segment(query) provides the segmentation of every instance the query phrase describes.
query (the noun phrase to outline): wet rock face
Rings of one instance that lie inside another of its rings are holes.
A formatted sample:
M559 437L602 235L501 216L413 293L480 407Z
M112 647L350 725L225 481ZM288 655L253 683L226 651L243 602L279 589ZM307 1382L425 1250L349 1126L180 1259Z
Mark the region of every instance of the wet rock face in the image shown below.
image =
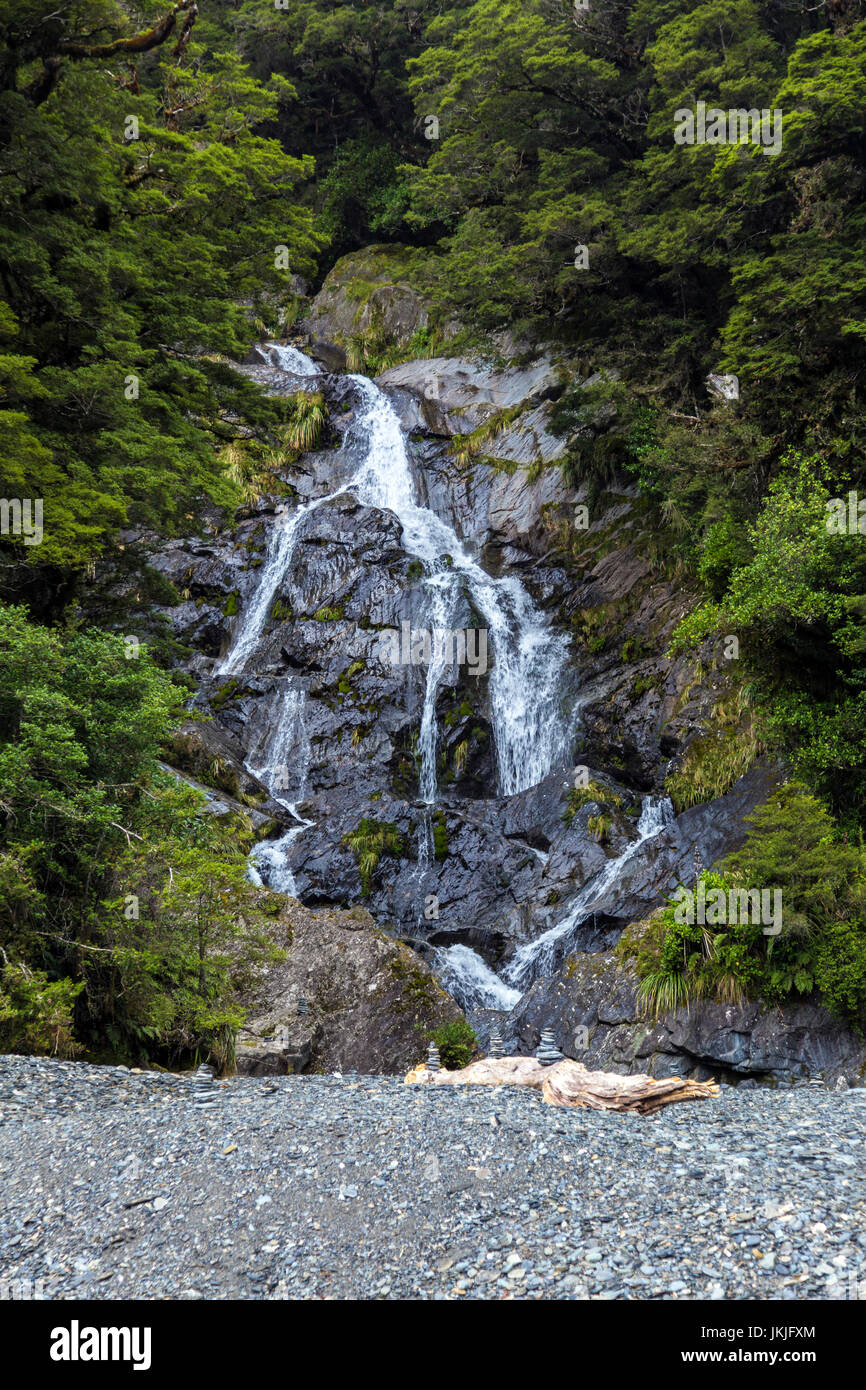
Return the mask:
M422 1058L426 1050L425 1032L461 1018L461 1012L436 981L426 964L410 948L385 936L368 913L359 907L347 912L312 912L290 898L275 929L275 939L288 952L284 961L269 967L246 1001L249 1015L237 1045L237 1072L252 1075L353 1070L364 1073L403 1073Z
M404 934L434 932L455 939L495 939L497 952L552 922L607 854L634 835L627 821L604 850L586 830L592 805L569 827L563 821L573 760L606 770L636 815L640 802L630 789L659 790L667 760L663 752L681 746L668 721L684 677L676 665L657 655L624 664L615 649L578 663L573 692L583 714L573 759L531 791L498 799L487 678L455 665L440 687L437 708L440 811L436 821L418 801L417 735L424 693L425 667L381 662L381 631L419 622L418 566L403 549L400 524L392 513L362 506L347 492L309 514L260 641L240 675L220 676L216 668L256 591L278 520L275 501L265 503L214 539L168 543L152 561L185 598L165 612L178 639L192 647L191 667L203 680L197 704L247 765L259 767L279 713L287 681L305 694L304 729L289 730L284 754L288 781L277 793L296 800L295 768L308 762L304 815L316 823L290 846L289 863L301 894L312 903L353 901L362 893L357 863L344 841L364 817L399 827L404 855L381 857L368 897L370 908ZM624 625L624 641L652 613L653 636L669 634L684 604L626 544L602 557L579 584L553 545L551 525L581 497L551 468L531 480L526 467L506 472L484 465L460 466L446 444L421 437L412 446L419 497L476 547L491 572L518 570L524 585L568 613L634 595L641 607ZM301 499L323 498L351 475L352 460L341 450L304 455L288 480ZM341 435L351 427L354 405L343 378L320 378ZM628 520L630 499L611 502L594 523L600 535ZM545 365L519 374L521 391L545 390L553 378ZM658 887L647 863L644 883L630 897L641 909ZM634 698L635 669L655 676L646 693ZM468 602L455 621L469 627L479 621ZM726 842L731 828L720 812L718 843ZM611 913L610 930L627 916L628 907ZM517 387L499 388L497 399L511 401ZM687 718L680 718L683 739L694 730ZM456 410L465 393L445 401Z
M609 952L590 955L573 954L553 976L535 982L509 1016L504 1030L507 1042L523 1051L534 1051L542 1028L550 1028L560 1049L589 1067L624 1073L646 1072L652 1076L689 1075L701 1080L718 1075L733 1080L788 1081L817 1075L831 1081L840 1076L859 1085L866 1060L866 1043L817 1004L803 1003L772 1009L754 1001L738 1005L699 1001L653 1020L643 1015L637 999L638 981L632 969Z
M729 676L722 665L665 656L672 632L692 602L653 559L641 500L629 481L614 482L598 497L570 486L559 467L534 467L546 454L539 435L561 375L547 359L525 369L487 369L459 359L409 362L382 377L408 428L417 499L450 524L491 575L514 575L571 638L572 673L564 701L580 715L567 756L539 785L513 796L499 796L488 676L453 663L436 695L437 801L433 807L420 800L418 741L427 667L382 661L382 634L421 622L420 563L404 550L401 525L394 513L336 491L351 478L357 461L350 431L359 414L358 387L342 376L316 378L328 402L337 446L303 456L286 476L294 504L331 498L307 513L260 639L241 670L220 675L219 662L248 614L277 535L279 498L263 498L214 535L165 544L152 557L152 566L173 583L182 601L163 610L174 636L190 650L186 664L201 682L195 709L211 718L208 746L235 771L262 769L279 724L285 778L260 809L286 829L298 827L285 803L295 803L307 826L280 846L297 895L311 908L344 908L362 901L379 925L432 960L433 947L468 944L497 970L508 970L520 948L563 922L583 889L636 841L642 794L661 794L668 771L701 731ZM644 917L692 871L696 849L707 867L741 842L744 815L768 795L774 775L757 769L726 796L684 812L632 854L584 923L559 943L513 1017L521 1046L536 1022L556 1021L564 962L584 952L589 973L629 923ZM615 812L591 800L570 816L568 797L578 765L607 787ZM514 411L482 449L499 463L461 454L447 439ZM308 1025L294 1037L291 1066L315 1066L322 1040ZM283 1064L260 1036L247 1061L264 1070ZM286 689L303 696L304 720L284 721ZM481 625L467 592L453 622L465 628ZM380 848L365 870L358 841L363 829ZM255 370L280 390L280 373L263 356ZM342 953L340 934L320 937L323 954ZM673 1031L659 1055L680 1055ZM242 790L255 796L261 779L252 772ZM611 1064L632 1065L624 1052Z
M546 434L547 409L541 409L541 402L562 390L560 371L549 358L527 367L492 368L461 357L412 360L383 372L376 383L393 394L394 404L406 430L426 429L441 436L468 435L504 412L519 411L514 430L508 432L509 421L502 421L503 428L492 437L489 453L499 458L528 463L538 456L560 457L565 451L563 443ZM539 449L532 448L535 439L544 440Z

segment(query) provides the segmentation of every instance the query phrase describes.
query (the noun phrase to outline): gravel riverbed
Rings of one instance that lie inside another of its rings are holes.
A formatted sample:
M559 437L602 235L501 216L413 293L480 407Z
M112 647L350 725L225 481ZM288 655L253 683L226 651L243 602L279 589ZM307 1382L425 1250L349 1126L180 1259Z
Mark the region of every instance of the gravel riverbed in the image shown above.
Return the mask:
M117 1299L360 1298L846 1299L866 1294L866 1089L723 1089L718 1099L669 1107L654 1118L554 1109L528 1088L418 1088L392 1077L343 1075L229 1080L218 1085L214 1109L196 1107L191 1077L3 1055L0 1059L0 1280L14 1288L27 1279L40 1297Z

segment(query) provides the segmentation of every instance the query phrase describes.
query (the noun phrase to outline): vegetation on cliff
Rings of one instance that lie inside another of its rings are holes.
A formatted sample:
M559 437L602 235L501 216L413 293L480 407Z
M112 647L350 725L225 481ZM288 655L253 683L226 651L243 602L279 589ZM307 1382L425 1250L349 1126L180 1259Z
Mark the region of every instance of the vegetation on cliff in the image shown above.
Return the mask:
M866 27L861 0L820 8L801 0L619 0L583 11L564 0L382 0L379 4L292 0L287 10L245 0L127 6L114 0L7 0L0 22L0 415L4 508L0 553L0 866L0 1045L72 1051L78 1046L171 1059L205 1048L226 1056L237 1017L237 959L269 950L244 879L242 852L157 765L185 692L164 670L178 655L166 638L128 658L124 618L164 584L120 537L127 527L179 535L256 496L278 476L290 452L322 443L328 420L320 398L271 399L230 366L252 339L292 324L304 286L369 240L397 244L432 307L426 343L447 332L515 354L545 342L567 364L553 423L572 440L564 466L569 480L599 487L622 474L639 484L665 553L696 593L671 650L701 650L734 634L748 719L723 767L707 744L671 785L680 805L717 793L760 748L780 757L805 786L780 804L793 850L826 863L820 891L789 879L784 854L760 859L770 820L760 821L729 874L776 874L804 926L779 941L760 936L714 944L670 931L647 966L716 996L744 986L775 999L814 988L853 1018L862 1012L866 921L861 827L866 806L866 519L862 518L866 359ZM676 112L697 103L783 114L780 146L673 142ZM402 850L392 826L367 821L349 838L366 892L381 857ZM125 570L127 600L101 601L91 584L103 559ZM12 501L44 504L39 537L16 523ZM708 372L737 376L736 398L722 399L705 385ZM388 360L386 343L355 343L356 362ZM85 626L83 602L100 613L103 631ZM448 853L442 820L435 855Z

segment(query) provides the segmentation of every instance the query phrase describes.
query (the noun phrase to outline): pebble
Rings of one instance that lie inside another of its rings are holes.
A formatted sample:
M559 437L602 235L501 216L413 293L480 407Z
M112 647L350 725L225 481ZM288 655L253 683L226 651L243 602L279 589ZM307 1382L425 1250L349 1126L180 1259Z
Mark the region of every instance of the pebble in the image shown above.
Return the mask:
M724 1088L717 1100L671 1107L652 1118L553 1109L526 1088L440 1091L434 1098L394 1077L345 1075L231 1079L218 1084L219 1105L204 1111L195 1105L192 1076L0 1055L0 1263L5 1281L28 1281L48 1298L157 1299L605 1299L866 1299L866 1106L826 1087Z

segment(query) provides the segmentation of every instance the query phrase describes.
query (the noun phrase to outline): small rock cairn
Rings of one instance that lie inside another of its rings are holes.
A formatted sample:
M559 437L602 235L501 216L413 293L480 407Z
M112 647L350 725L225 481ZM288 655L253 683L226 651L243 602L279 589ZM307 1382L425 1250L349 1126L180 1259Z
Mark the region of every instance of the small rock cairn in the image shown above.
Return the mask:
M556 1046L552 1031L547 1029L541 1032L539 1045L535 1055L539 1063L544 1066L550 1066L563 1060L563 1055Z
M218 1094L215 1082L215 1074L213 1068L206 1064L201 1064L193 1079L193 1100L196 1107L200 1109L212 1109L216 1107L218 1100Z

